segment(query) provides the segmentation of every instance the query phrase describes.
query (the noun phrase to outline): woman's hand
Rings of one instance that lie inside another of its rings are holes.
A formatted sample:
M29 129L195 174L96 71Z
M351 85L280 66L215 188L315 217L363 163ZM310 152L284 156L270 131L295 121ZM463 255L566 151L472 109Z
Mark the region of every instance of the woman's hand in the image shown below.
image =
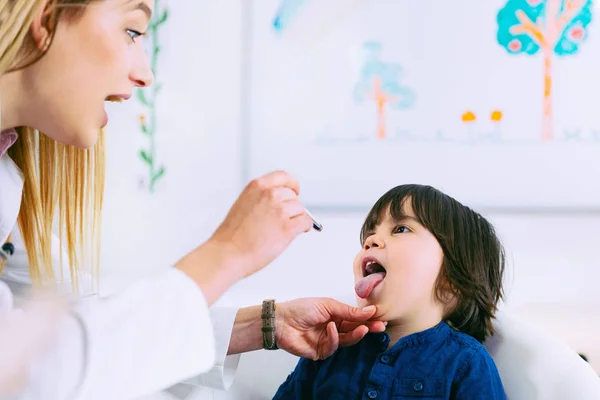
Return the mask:
M385 330L386 323L379 321L369 321L376 313L376 306L370 306L364 309L350 306L329 298L304 298L277 304L276 312L276 341L279 348L297 356L315 360L324 359L330 356L341 346L349 346L357 343L369 332L381 332Z
M296 236L311 229L312 221L298 200L299 188L298 182L290 175L281 171L277 171L250 182L234 204L223 222L212 236L210 240L227 248L239 259L240 277L246 277L265 267L283 252Z
M225 219L208 241L180 261L177 266L200 285L209 304L215 301L222 293L239 280L259 271L271 262L284 251L296 236L311 229L312 221L298 200L299 189L298 182L290 175L281 171L276 171L254 180L248 184L230 210Z

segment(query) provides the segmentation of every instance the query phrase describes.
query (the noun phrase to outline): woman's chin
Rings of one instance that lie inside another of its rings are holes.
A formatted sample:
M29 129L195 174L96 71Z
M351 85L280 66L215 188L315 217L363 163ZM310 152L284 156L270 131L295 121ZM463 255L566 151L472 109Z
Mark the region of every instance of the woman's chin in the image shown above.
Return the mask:
M70 127L68 128L64 126L56 129L46 131L42 129L42 132L55 141L59 143L82 149L88 149L94 146L98 139L101 129L97 126L91 126L91 124L85 127Z
M90 128L83 132L83 130L80 134L74 135L72 139L69 144L75 147L82 149L90 149L95 145L98 140L99 134L101 129L97 127L95 128Z

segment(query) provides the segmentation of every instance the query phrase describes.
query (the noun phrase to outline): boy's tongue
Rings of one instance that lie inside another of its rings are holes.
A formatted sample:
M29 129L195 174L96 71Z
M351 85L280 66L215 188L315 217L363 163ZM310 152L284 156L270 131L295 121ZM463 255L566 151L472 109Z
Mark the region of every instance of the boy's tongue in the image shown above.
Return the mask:
M385 277L386 273L384 272L378 272L369 275L363 278L356 284L355 289L357 295L363 299L368 297L371 293L375 286L382 282Z

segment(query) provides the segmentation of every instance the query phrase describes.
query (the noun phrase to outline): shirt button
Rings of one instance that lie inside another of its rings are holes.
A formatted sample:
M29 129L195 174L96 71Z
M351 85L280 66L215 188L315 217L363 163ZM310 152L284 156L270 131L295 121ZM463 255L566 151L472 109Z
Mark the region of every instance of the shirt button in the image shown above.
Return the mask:
M378 392L375 390L369 390L367 394L369 398L374 399L378 396Z
M423 384L420 382L419 382L415 384L413 388L414 388L415 391L419 392L423 390Z
M390 359L390 356L388 355L384 355L382 356L381 357L381 362L385 363L385 364L389 363Z
M386 333L383 333L380 338L380 340L382 343L386 342L388 337Z

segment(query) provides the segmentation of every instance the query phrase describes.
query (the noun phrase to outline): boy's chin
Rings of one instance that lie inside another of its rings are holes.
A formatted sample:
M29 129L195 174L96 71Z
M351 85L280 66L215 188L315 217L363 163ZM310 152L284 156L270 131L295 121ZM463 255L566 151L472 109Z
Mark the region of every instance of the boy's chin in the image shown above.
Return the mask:
M373 305L377 307L383 306L386 302L380 296L376 296L372 294L368 297L363 299L358 296L356 296L357 300L357 305L360 307L364 307Z
M394 312L393 307L391 307L387 304L373 301L365 301L363 298L357 305L361 308L372 305L376 306L377 310L375 314L372 318L374 320L388 321L388 322L392 319L397 319L398 317L397 312Z

